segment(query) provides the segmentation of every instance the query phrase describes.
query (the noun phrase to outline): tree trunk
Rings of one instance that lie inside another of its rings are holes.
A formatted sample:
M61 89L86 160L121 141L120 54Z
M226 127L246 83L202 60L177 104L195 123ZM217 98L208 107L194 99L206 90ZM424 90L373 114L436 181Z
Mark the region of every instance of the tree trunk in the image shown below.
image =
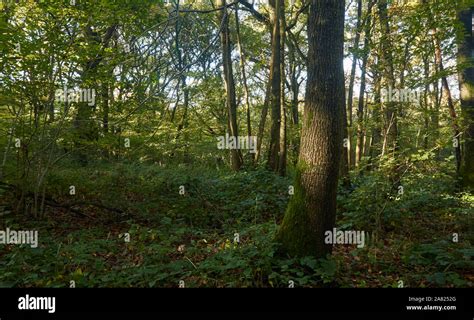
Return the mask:
M370 171L377 167L376 160L381 154L381 145L382 128L381 130L382 125L380 125L381 121L381 83L380 74L375 67L374 72L374 106L372 114L372 121L375 125L372 127L371 138L371 142L369 150L369 162L367 168Z
M297 126L299 122L298 106L298 102L299 84L297 78L297 74L296 70L297 66L295 48L293 43L290 39L288 42L288 59L289 67L290 75L289 73L290 84L290 88L292 96L291 97L291 108L292 124Z
M354 167L355 161L355 149L352 145L352 131L353 123L352 119L353 97L353 89L355 80L356 66L357 66L360 37L361 33L362 7L362 0L357 0L357 13L356 32L353 45L351 73L350 74L348 93L347 106L348 125L347 134L348 141L347 148L347 152L349 157L348 162L349 169Z
M382 151L382 155L387 155L395 158L395 161L390 173L390 179L394 184L398 179L398 165L396 164L396 153L398 150L398 124L397 107L396 102L389 101L384 103L385 107L384 113L385 117L384 126L384 137ZM384 84L390 88L395 89L396 82L395 81L391 42L389 21L388 18L387 1L383 0L378 2L378 10L381 27L381 61L384 69L383 74L385 80Z
M88 102L81 101L77 105L77 113L74 122L74 126L76 133L74 144L75 146L75 153L80 163L86 165L88 160L87 153L88 155L86 141L98 140L98 127L92 120L92 116L95 106L90 106ZM90 89L90 87L96 74L97 69L103 58L103 54L97 54L92 57L86 62L81 76L82 84L82 89ZM89 26L85 26L85 36L88 41L95 42L102 44L103 49L107 48L110 41L115 32L116 25L112 25L107 30L103 39Z
M364 50L362 54L361 81L359 93L359 98L357 112L357 137L356 154L355 163L357 167L361 160L363 155L365 130L364 123L364 99L366 83L366 74L367 64L369 52L369 42L371 34L371 13L374 2L369 0L367 11L367 17L365 22L364 31Z
M424 150L429 150L429 139L428 139L430 128L430 114L429 101L428 97L430 93L430 86L428 82L425 85L423 99L423 109L422 107L424 121L424 125L423 146ZM429 56L423 55L422 59L424 67L424 75L425 79L429 79L430 74L429 63Z
M285 5L284 0L281 0L279 9L280 29L280 54L281 52L280 61L280 88L281 92L280 94L281 102L280 100L281 112L280 137L278 173L282 176L285 176L286 172L287 148L287 117L285 99L285 61L284 57L286 36L286 32Z
M462 184L465 189L474 189L474 67L471 66L460 71L459 78L461 105L461 111L463 116L465 128L463 134L464 141L462 158L460 171ZM474 12L474 7L472 7L459 13L459 19L464 27L465 37L459 42L458 57L459 64L472 63L474 48L474 41L472 20Z
M242 45L240 33L240 27L238 11L238 3L235 8L235 13L237 42L239 51L241 72L242 77L242 81L244 89L244 98L246 106L247 133L248 138L250 142L250 140L252 135L251 124L250 98L249 94L249 90L247 82L247 77L245 68L246 60L245 54L243 50ZM249 155L253 162L255 159L255 154L250 152L249 151Z
M102 82L102 96L103 102L102 100L103 106L103 131L104 133L108 133L109 127L109 85L107 81Z
M344 1L320 0L312 0L308 22L308 74L305 107L299 159L295 184L295 193L291 199L276 239L282 244L282 250L291 255L303 256L310 255L321 258L332 251L332 246L325 243L325 231L332 230L335 224L336 210L336 199L339 169L343 140L343 110L345 106L345 97L343 63L344 23Z
M281 111L281 45L280 22L280 10L281 0L273 0L269 2L272 9L272 53L270 70L271 90L270 102L271 108L271 121L272 121L270 133L270 141L268 157L268 168L276 172L278 171L279 161L280 139Z
M435 60L439 71L442 76L441 80L443 93L446 96L448 108L452 123L453 131L453 144L455 152L456 162L456 170L459 175L461 164L461 154L460 133L460 129L458 124L457 115L452 98L451 93L446 76L444 74L444 66L442 56L440 41L437 34L435 29L435 35L434 33L435 41Z
M224 77L226 96L226 101L228 112L228 122L229 136L232 136L237 142L238 136L237 113L237 108L235 88L232 66L231 50L229 24L229 17L226 6L226 0L218 0L217 7L225 7L218 11L218 23L223 25L222 26L220 37L222 49L222 54ZM231 165L233 170L238 171L242 164L242 157L240 149L231 149Z
M294 133L299 131L299 121L298 104L299 87L297 71L296 51L294 43L291 40L287 41L288 47L288 54L289 72L290 70L289 79L289 86L291 93L291 102L290 106L291 110L291 121ZM291 136L291 151L295 159L294 164L296 164L297 159L299 152L299 140L298 135L293 133Z
M262 147L263 138L266 120L268 112L271 90L271 80L270 78L266 86L266 91L260 119L257 138L257 150L255 158L255 162L258 162L262 153L261 147Z

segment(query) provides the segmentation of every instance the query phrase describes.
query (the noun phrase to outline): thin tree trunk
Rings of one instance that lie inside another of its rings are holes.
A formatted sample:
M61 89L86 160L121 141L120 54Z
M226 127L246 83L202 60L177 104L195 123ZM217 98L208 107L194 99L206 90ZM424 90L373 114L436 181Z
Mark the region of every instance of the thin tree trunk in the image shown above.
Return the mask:
M359 93L359 98L357 112L357 138L356 153L355 164L357 168L362 158L364 145L364 134L365 130L364 125L364 99L366 84L366 71L369 52L369 42L371 34L371 13L374 3L372 0L368 2L367 13L367 17L365 22L364 31L364 49L362 58L361 77L361 81Z
M102 85L102 96L103 102L102 100L103 106L103 111L102 109L103 115L103 131L104 133L108 133L109 127L109 86L107 82L105 81Z
M429 103L428 98L430 91L429 87L429 83L425 83L424 96L424 106L423 108L424 126L423 148L428 151L429 145L429 140L428 138L430 126L429 127L430 122L429 115ZM425 80L426 79L428 79L430 74L429 69L429 64L428 57L423 57L424 71Z
M398 124L397 107L396 102L389 101L385 103L384 137L382 155L391 155L395 160L395 161L390 173L391 174L390 179L394 183L399 180L398 175L397 155L396 154L398 150ZM381 27L381 52L382 64L384 68L384 76L386 85L390 88L395 89L395 81L394 70L390 32L390 27L388 17L387 2L384 0L378 2L378 10Z
M456 161L456 170L458 175L461 167L461 154L460 133L461 131L458 124L457 114L453 102L451 93L447 79L444 73L444 67L441 49L440 41L437 33L435 28L434 34L435 48L435 61L438 67L439 72L443 76L441 77L442 89L445 96L446 96L448 109L451 119L451 123L453 130L453 144L455 153Z
M289 77L290 83L289 85L291 93L291 102L290 106L291 110L291 116L293 131L296 132L299 130L299 120L298 105L299 85L297 77L296 69L297 67L295 47L293 42L291 40L287 41L288 47L288 56L289 70L290 72ZM291 144L291 151L294 155L295 159L294 164L296 164L299 151L299 140L298 135L292 133Z
M358 0L357 5L357 13L356 32L353 45L352 62L350 77L349 82L348 94L347 103L347 114L348 118L347 123L348 127L347 132L348 143L347 152L349 157L348 161L348 165L349 169L354 167L355 161L355 149L352 145L352 131L353 121L352 117L353 99L353 90L355 79L356 68L358 59L358 54L360 38L361 33L362 13L362 0Z
M94 106L90 106L88 102L81 101L77 105L77 113L74 122L74 126L76 133L76 138L74 142L75 146L75 152L78 159L83 165L87 164L88 159L85 141L92 141L98 139L98 129L96 125L92 120L93 110ZM85 63L81 78L83 84L89 83L90 79L94 77L97 69L103 58L103 54L98 54L93 56ZM109 43L115 32L116 25L112 25L107 30L103 40L100 36L93 32L90 26L85 26L85 36L88 41L94 42L102 44L103 49L107 48ZM83 89L91 89L85 84Z
M381 121L381 79L380 74L375 68L374 75L374 106L372 114L372 121L374 124L371 135L371 143L369 153L369 162L367 168L368 171L372 171L376 166L376 158L380 157L381 151L381 147L382 125L380 125Z
M222 28L220 36L221 42L224 78L226 93L226 101L228 112L228 122L229 136L231 136L238 140L237 109L234 77L233 76L231 50L229 24L229 15L226 7L218 11L219 25L222 21ZM242 157L240 149L231 149L231 165L233 170L238 171L242 164ZM217 7L223 7L226 5L226 0L218 0Z
M350 136L348 132L347 110L348 109L344 108L343 113L343 135L345 140L343 144L342 154L342 158L340 164L340 176L342 181L342 185L346 188L349 188L351 184L350 179L349 169L350 153Z
M266 91L260 119L257 138L257 150L255 158L255 162L258 162L262 153L261 147L262 147L263 138L266 120L268 112L271 88L271 78L267 83L266 87Z
M251 118L250 101L249 90L247 82L247 77L245 67L246 63L246 59L244 51L242 47L241 37L240 32L240 27L238 11L238 5L236 5L235 10L236 29L237 41L240 59L240 63L242 79L244 90L244 98L246 106L247 133L248 138L250 142L252 134L251 125ZM248 152L253 162L255 159L255 153Z

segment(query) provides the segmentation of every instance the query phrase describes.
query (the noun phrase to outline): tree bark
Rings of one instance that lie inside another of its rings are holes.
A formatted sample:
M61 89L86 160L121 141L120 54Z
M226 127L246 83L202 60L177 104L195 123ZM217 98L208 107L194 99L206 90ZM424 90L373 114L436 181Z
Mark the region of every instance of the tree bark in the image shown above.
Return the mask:
M217 7L225 7L218 11L219 26L222 22L222 27L220 35L221 44L225 87L226 95L226 101L228 113L228 122L229 136L233 136L237 142L238 136L237 113L237 108L235 88L235 84L233 74L229 25L229 16L226 6L226 0L217 0ZM242 164L242 155L240 149L231 149L231 165L233 170L238 171Z
M371 142L369 150L369 162L367 167L368 171L370 171L377 167L376 160L381 154L381 140L382 136L381 113L381 76L379 72L375 66L374 73L374 106L372 114L372 121L375 125L372 127L371 138Z
M348 128L347 131L348 145L347 149L348 157L348 170L354 167L355 163L355 149L352 145L352 135L353 119L352 115L353 101L353 90L355 79L356 68L359 57L359 45L361 32L362 14L362 0L357 0L357 13L356 32L353 45L351 73L350 74L348 93L347 104L347 114L348 118L347 123Z
M457 115L452 98L451 93L446 76L444 74L444 66L442 56L440 41L437 34L435 29L434 39L435 41L435 60L438 67L438 71L442 74L441 80L443 93L446 96L448 108L452 123L453 131L453 144L455 152L456 162L456 170L459 175L461 164L461 158L460 129L458 123Z
M280 76L280 88L281 92L280 94L281 102L280 100L281 112L280 136L278 172L281 176L285 176L286 172L287 150L287 116L285 100L285 58L284 53L285 51L286 33L285 4L283 0L281 0L279 9L280 29Z
M289 88L291 92L291 104L290 102L291 123L293 128L292 132L299 132L299 118L298 105L299 87L297 69L296 52L295 45L291 39L287 39L288 51L289 77ZM297 160L299 152L299 136L293 133L291 136L290 146L291 145L290 150L294 156L295 161L292 162L296 165Z
M339 169L343 144L343 111L345 107L345 97L343 63L344 21L344 1L320 0L312 0L308 22L308 75L304 116L299 159L295 184L295 193L291 199L277 236L277 241L281 243L283 251L291 255L303 256L310 255L321 258L332 251L332 246L325 243L325 231L332 230L335 224L336 210L336 199Z
M242 45L240 31L240 26L238 10L238 5L236 3L235 12L237 43L239 51L242 82L244 89L244 98L246 106L247 133L248 138L250 142L250 140L252 135L251 122L250 98L249 94L249 90L247 82L247 77L245 68L246 60L245 54ZM254 161L255 159L255 154L250 152L249 151L250 158Z
M268 158L268 168L278 173L279 160L280 140L281 110L281 45L280 22L280 10L281 0L273 0L269 2L272 9L272 54L270 70L271 88L270 102L271 108L271 121L270 140Z
M474 67L470 66L460 72L459 76L459 80L461 104L461 110L464 121L463 127L465 128L463 134L464 144L460 171L462 184L465 189L474 189ZM474 41L472 19L474 12L474 7L470 7L469 9L461 11L459 15L459 19L464 27L465 37L459 42L458 57L459 64L473 63Z
M350 179L349 166L350 168L350 153L351 147L350 140L350 136L348 128L347 111L344 107L343 114L343 135L345 140L343 146L342 152L342 156L340 168L340 173L342 184L345 188L349 188L351 184Z
M396 102L389 101L384 103L385 107L384 114L385 118L384 125L382 155L392 156L396 160L390 171L390 180L394 182L398 181L398 165L396 164L398 147L398 124L397 107ZM395 90L396 81L395 83L394 68L390 32L390 27L388 17L387 0L382 0L378 2L378 10L381 27L381 61L384 69L383 74L385 80L385 84Z
M270 78L266 86L266 91L263 105L261 113L258 131L257 140L257 150L255 158L255 162L258 162L262 153L262 145L265 126L267 116L268 112L271 90L271 80Z
M75 117L74 124L76 135L74 143L75 147L75 153L80 163L84 165L88 163L87 148L86 141L93 141L98 139L98 126L91 120L95 106L91 106L86 102L82 101L77 103L77 113ZM92 57L85 63L81 76L82 85L82 89L90 89L90 87L96 74L97 69L103 58L102 52ZM114 34L116 29L116 25L112 25L107 30L103 40L97 33L92 30L91 26L86 26L84 31L86 39L89 41L102 44L102 50L108 47L110 41Z
M364 47L362 55L361 80L360 88L359 93L359 98L357 112L357 139L356 152L355 165L358 166L361 160L363 155L365 131L364 122L364 99L366 84L366 74L367 64L370 46L369 41L371 34L371 13L374 2L372 0L368 2L367 13L367 17L365 21L364 32Z

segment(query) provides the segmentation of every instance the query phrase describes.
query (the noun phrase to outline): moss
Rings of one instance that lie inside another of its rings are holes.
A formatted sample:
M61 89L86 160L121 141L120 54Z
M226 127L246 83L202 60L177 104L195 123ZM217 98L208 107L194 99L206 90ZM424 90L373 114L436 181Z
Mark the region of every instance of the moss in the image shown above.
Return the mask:
M315 229L310 223L310 219L308 209L306 206L307 200L306 193L301 183L301 176L304 171L306 166L298 164L296 171L296 175L294 183L295 192L289 202L284 218L278 231L275 239L281 246L279 252L281 254L288 254L291 256L314 256L323 257L327 252L325 246L319 241L318 234Z

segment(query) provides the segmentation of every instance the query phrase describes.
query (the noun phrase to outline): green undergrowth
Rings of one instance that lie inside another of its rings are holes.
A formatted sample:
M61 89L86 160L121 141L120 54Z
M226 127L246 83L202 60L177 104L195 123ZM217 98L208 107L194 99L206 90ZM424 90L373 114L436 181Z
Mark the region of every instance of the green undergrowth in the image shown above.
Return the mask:
M310 257L296 258L277 255L278 245L274 239L289 199L288 190L292 178L283 178L261 169L238 172L218 171L201 167L98 163L92 167L62 166L48 177L46 193L59 203L83 203L73 208L89 216L84 217L64 208L47 206L45 217L38 219L12 213L11 195L3 191L0 206L0 229L39 230L39 247L34 249L27 246L4 245L0 246L0 287L70 287L73 280L76 287L179 287L258 287L397 287L401 285L413 287L468 287L473 285L473 195L453 191L453 179L440 172L433 174L411 172L402 182L404 193L391 199L384 191L383 177L372 174L353 180L358 185L350 192L340 192L337 228L351 230L363 230L371 236L365 247L359 249L354 245L335 246L332 256L322 259ZM122 213L98 207L93 203L118 210ZM76 190L75 196L68 193L72 184ZM453 241L453 233L458 235L457 242Z

